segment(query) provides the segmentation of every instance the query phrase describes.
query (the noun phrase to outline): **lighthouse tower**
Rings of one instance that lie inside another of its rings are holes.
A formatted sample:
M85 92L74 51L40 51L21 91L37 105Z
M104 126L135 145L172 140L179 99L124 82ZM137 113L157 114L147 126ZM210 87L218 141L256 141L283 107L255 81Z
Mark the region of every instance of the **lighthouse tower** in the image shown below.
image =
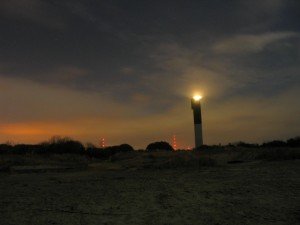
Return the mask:
M199 101L203 98L201 96L197 95L191 99L191 107L193 111L194 120L194 124L195 142L195 147L196 149L201 146L203 145L203 141L202 126L201 106L201 102Z

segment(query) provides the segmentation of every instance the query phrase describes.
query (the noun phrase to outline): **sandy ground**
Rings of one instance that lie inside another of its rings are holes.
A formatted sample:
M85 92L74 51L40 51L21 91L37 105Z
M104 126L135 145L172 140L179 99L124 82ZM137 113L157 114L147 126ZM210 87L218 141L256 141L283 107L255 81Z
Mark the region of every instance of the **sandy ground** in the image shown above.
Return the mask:
M181 224L202 224L211 225L235 224L252 225L300 224L300 164L298 159L276 162L255 162L236 164L220 167L211 167L199 169L155 169L107 171L95 168L82 171L16 174L0 173L0 225L32 225L63 224L68 225L117 224Z

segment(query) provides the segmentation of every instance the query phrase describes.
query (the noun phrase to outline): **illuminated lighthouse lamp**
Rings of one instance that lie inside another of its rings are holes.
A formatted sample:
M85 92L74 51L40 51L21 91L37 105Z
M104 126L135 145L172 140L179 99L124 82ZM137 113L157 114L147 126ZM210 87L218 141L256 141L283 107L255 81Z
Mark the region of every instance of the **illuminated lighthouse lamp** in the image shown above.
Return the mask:
M199 95L195 95L194 97L193 95L193 100L196 101L200 101L202 98L203 97Z

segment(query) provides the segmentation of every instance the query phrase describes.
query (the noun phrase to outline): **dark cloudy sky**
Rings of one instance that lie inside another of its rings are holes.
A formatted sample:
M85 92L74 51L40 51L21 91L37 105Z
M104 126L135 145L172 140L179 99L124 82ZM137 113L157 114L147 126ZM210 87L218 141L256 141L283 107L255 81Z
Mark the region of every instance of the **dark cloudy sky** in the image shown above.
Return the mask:
M230 1L216 0L104 0L0 0L0 142L8 141L33 143L47 139L53 135L70 136L84 142L96 143L100 137L106 137L108 146L126 142L138 148L146 146L149 142L161 140L170 141L173 134L177 135L179 147L193 146L193 122L189 98L196 92L203 95L203 111L204 141L208 144L226 143L236 141L260 142L275 139L286 139L300 134L300 0L234 0Z

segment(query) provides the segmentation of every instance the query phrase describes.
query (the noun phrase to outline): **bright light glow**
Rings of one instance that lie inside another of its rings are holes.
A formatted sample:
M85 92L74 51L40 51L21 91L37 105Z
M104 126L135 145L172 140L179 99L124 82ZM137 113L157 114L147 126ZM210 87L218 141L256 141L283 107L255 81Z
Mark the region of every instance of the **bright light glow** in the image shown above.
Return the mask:
M196 96L193 96L193 99L196 101L198 101L202 99L202 96L198 95L194 95Z

